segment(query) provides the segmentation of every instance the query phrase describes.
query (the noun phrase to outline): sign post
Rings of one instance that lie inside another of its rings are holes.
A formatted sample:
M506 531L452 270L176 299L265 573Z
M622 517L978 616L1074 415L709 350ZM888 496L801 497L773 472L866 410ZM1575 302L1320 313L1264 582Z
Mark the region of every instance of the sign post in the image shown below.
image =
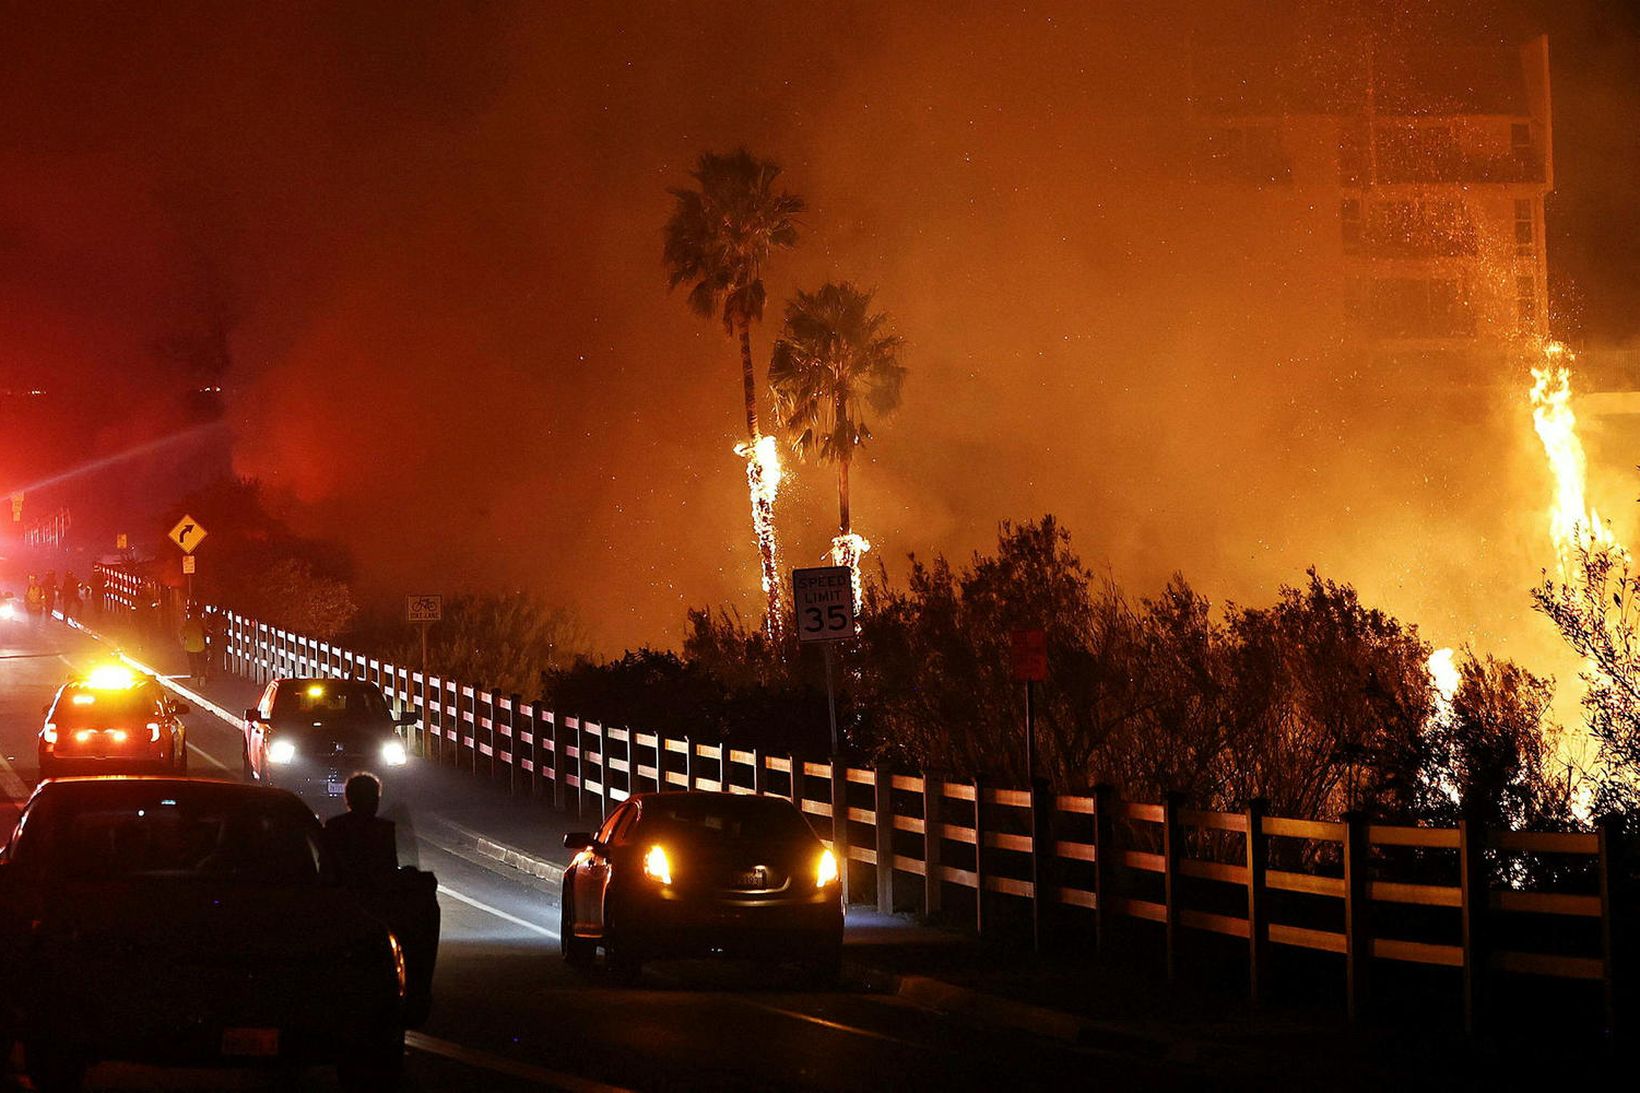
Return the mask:
M442 595L407 595L406 602L406 620L418 626L421 646L422 713L421 750L423 756L427 756L430 725L429 673L428 668L428 635L431 624L442 620Z
M192 609L194 601L194 587L195 560L191 555L207 535L206 529L190 516L186 515L168 532L167 538L183 551L183 572L187 577L187 587L186 591L188 608Z
M1034 683L1047 680L1048 670L1045 630L1037 628L1012 630L1011 635L1012 678L1025 682L1025 713L1026 769L1032 802L1031 816L1032 840L1031 868L1033 889L1032 909L1033 943L1035 951L1041 952L1042 910L1045 895L1043 886L1042 865L1047 835L1042 821L1047 809L1047 780L1038 777L1034 703Z
M831 738L831 757L833 852L837 858L845 905L848 897L848 867L847 772L838 729L834 681L834 642L854 637L857 621L854 614L853 574L847 565L793 569L793 601L800 644L821 643L823 647ZM792 774L794 789L801 783L802 773L794 767Z

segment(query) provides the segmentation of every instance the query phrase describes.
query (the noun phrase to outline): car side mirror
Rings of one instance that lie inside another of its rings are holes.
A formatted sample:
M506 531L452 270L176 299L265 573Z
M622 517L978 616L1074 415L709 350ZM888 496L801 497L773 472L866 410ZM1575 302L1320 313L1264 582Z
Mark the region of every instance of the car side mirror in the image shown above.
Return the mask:
M259 710L254 707L244 709L244 719L248 722L252 722L260 720Z
M174 712L179 715L183 715L192 712L191 706L183 702L175 702L173 706Z
M595 841L593 835L587 832L574 832L564 835L563 844L566 849L577 850L587 849L593 846Z
M397 715L394 719L395 724L403 726L411 726L416 724L420 718L412 711L406 711Z

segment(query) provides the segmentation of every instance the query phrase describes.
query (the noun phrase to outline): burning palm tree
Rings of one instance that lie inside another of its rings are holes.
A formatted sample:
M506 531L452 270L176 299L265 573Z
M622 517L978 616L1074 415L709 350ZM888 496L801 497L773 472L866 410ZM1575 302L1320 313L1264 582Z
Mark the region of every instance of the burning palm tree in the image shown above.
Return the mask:
M773 511L781 474L774 441L759 432L749 326L762 318L766 294L762 277L765 263L773 249L792 247L797 241L796 216L804 207L800 197L774 189L781 168L742 149L730 154L702 153L692 174L698 189L674 188L675 206L665 229L663 260L668 270L670 289L691 282L687 303L701 317L721 317L726 332L739 338L748 441L735 450L746 462L754 528L760 553L762 586L768 600L767 632L778 641L784 626Z
M787 305L782 333L775 345L769 376L778 417L799 453L838 464L839 526L832 548L834 564L849 566L853 572L856 614L860 605L859 562L870 543L852 531L849 468L856 449L872 437L865 412L887 415L898 406L906 369L898 362L902 339L888 331L888 315L871 309L872 295L846 283L828 283L814 293L799 292Z

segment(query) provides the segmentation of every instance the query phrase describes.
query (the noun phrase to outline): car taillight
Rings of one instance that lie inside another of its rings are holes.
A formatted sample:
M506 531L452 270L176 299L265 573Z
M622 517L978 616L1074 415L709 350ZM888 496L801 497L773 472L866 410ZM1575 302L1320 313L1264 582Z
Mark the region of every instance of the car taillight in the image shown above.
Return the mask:
M823 850L818 860L816 870L816 888L824 888L838 880L838 866L836 858L831 850Z
M651 847L646 854L643 863L643 871L645 876L654 881L663 885L671 885L672 879L668 857L663 848L658 844Z
M74 734L74 738L76 742L84 743L90 740L93 734L91 730L83 730L77 730Z
M111 738L114 743L123 743L127 740L128 734L124 729L110 729L108 731Z

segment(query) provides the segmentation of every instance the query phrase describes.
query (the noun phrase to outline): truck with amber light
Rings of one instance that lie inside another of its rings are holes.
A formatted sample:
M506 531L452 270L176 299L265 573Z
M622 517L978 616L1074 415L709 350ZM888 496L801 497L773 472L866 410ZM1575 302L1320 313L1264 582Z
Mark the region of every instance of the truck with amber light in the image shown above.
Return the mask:
M837 861L793 804L783 798L702 792L670 792L634 796L612 813L598 831L567 834L564 846L577 851L563 878L560 933L563 958L573 966L590 967L600 947L610 968L622 977L634 978L645 961L672 957L725 955L799 964L819 983L835 981L841 968L843 914Z
M61 685L52 702L44 707L45 719L37 741L38 767L42 780L68 774L134 773L164 771L185 775L188 771L187 731L181 719L190 710L153 679L114 664L98 667Z

